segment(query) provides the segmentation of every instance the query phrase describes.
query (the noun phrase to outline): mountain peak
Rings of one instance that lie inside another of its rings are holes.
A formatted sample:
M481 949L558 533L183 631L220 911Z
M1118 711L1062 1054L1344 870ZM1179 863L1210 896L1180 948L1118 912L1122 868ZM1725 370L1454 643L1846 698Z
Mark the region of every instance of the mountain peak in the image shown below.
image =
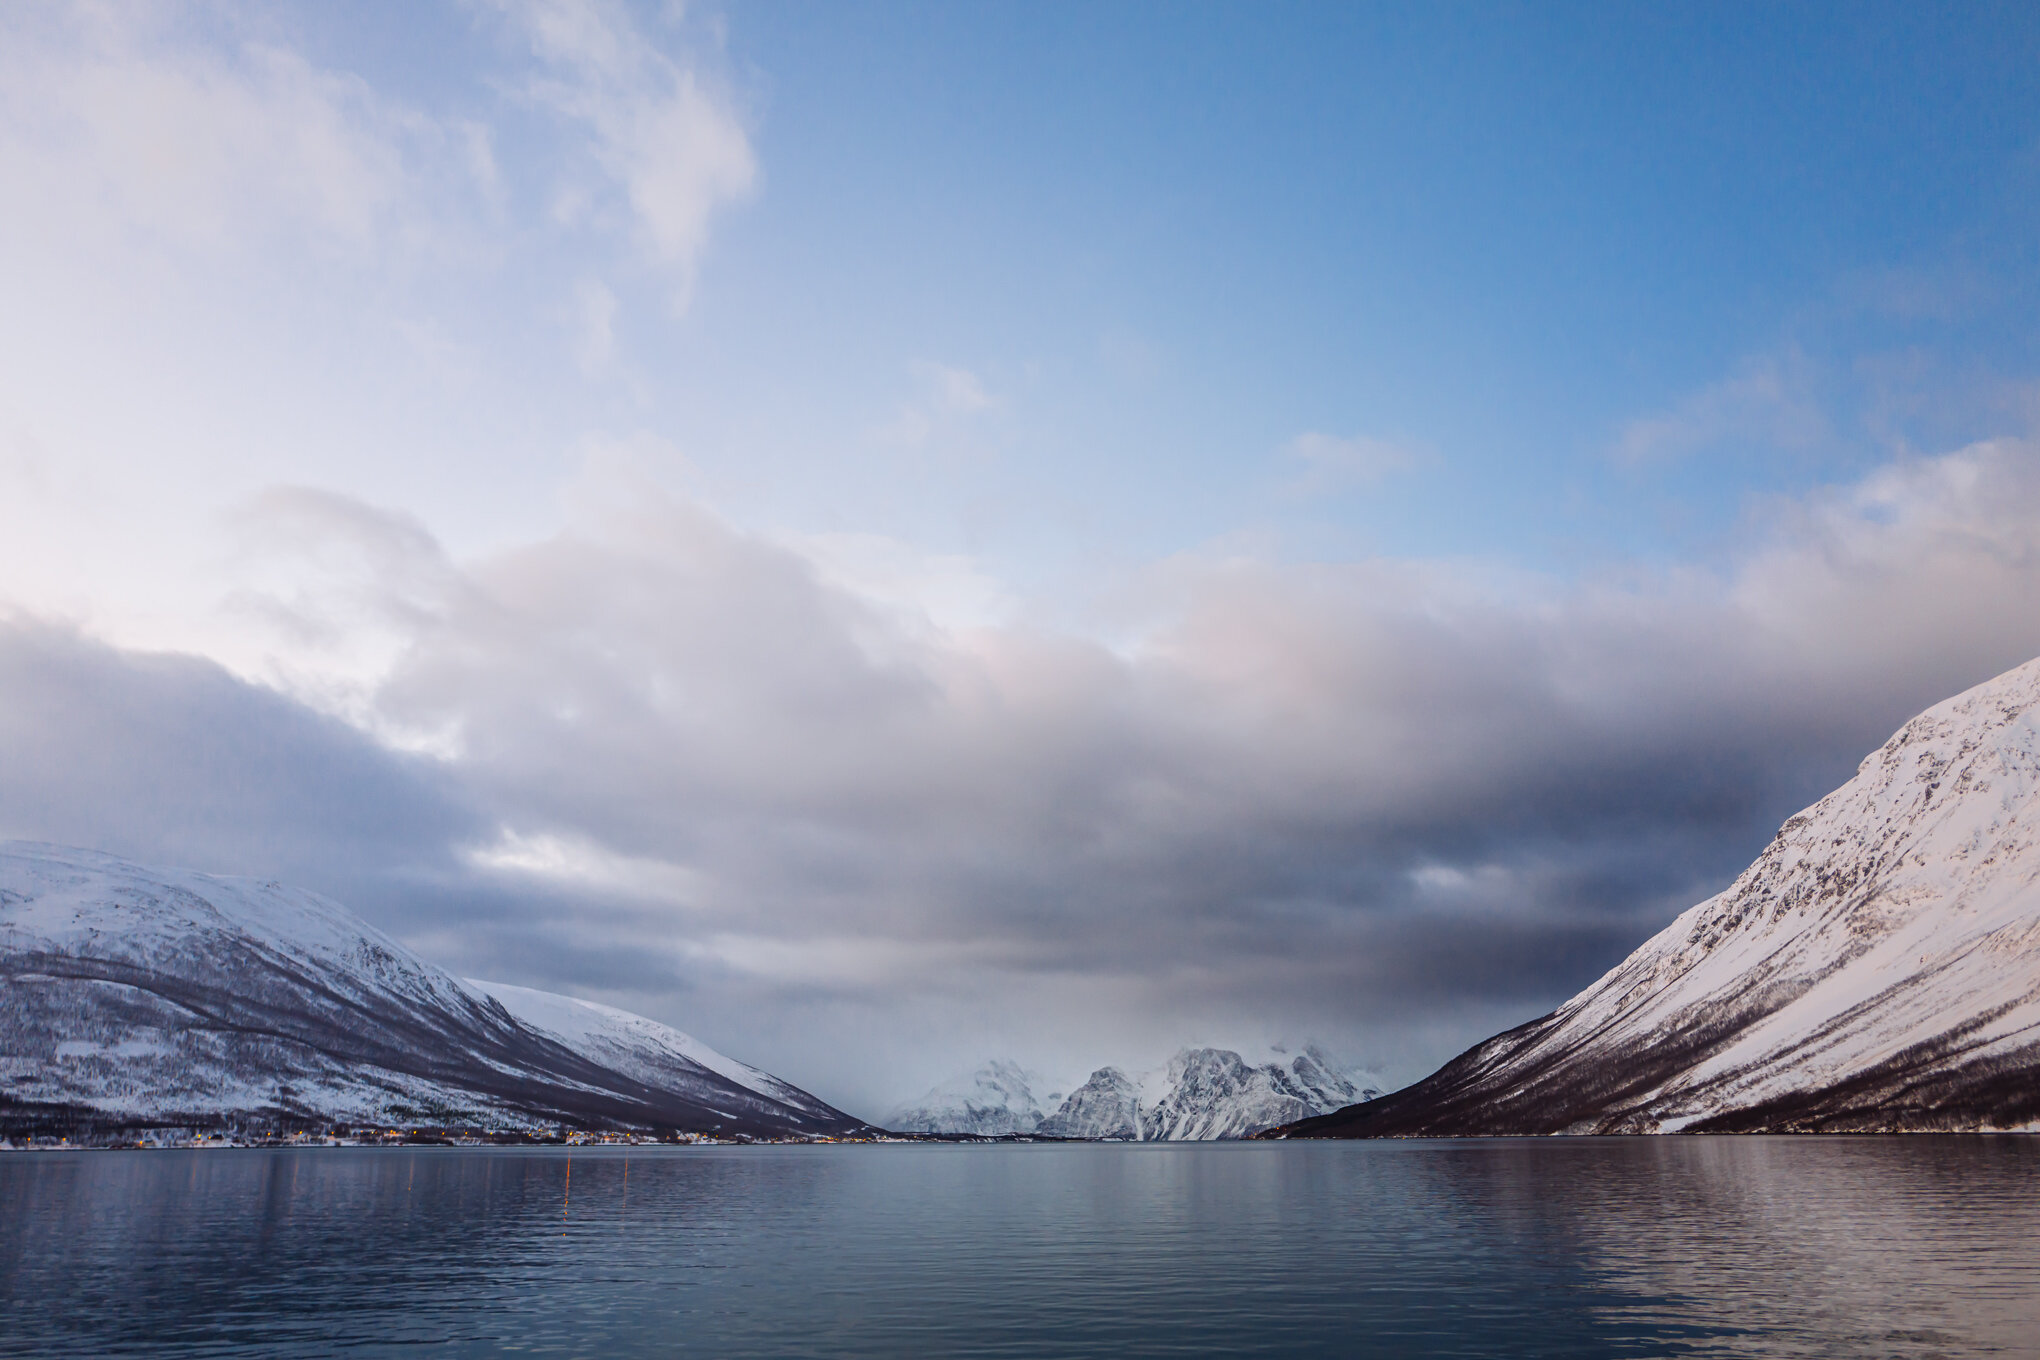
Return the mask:
M1178 1050L1163 1067L1136 1080L1117 1067L1102 1067L1039 1127L1047 1135L1117 1141L1238 1139L1275 1125L1348 1106L1380 1094L1369 1083L1341 1073L1313 1047L1283 1065L1279 1060L1252 1063L1235 1050L1212 1047L1188 1047Z
M1047 1101L1061 1099L1061 1092L1045 1095L1047 1083L1040 1074L1027 1070L1009 1058L993 1058L977 1068L942 1081L923 1096L891 1112L885 1126L896 1131L994 1136L1034 1132L1044 1117Z

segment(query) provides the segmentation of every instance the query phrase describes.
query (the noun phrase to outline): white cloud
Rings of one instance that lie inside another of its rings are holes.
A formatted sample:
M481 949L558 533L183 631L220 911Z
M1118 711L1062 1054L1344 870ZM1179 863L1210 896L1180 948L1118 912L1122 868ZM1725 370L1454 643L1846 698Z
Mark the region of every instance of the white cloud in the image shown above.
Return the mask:
M917 395L902 403L892 418L872 433L879 442L907 448L923 448L941 435L951 434L964 428L971 420L997 408L1002 403L978 374L967 368L926 360L916 360L906 366Z
M758 175L755 153L732 100L701 71L660 51L639 29L623 6L596 0L505 0L501 7L528 37L533 51L552 74L531 83L532 97L585 128L594 160L622 195L641 250L674 280L676 305L684 307L715 213L752 192ZM578 217L583 190L569 184L558 198L570 217Z
M255 507L272 546L308 561L262 566L277 626L299 625L307 657L350 654L350 629L374 639L381 669L359 688L371 732L455 732L410 798L445 809L424 841L376 822L374 853L422 856L408 929L464 969L622 1000L712 1032L746 1057L880 1104L896 1068L957 1027L1050 1064L1238 1022L1391 1048L1422 1035L1419 1062L1556 1000L1745 863L1780 819L1822 792L1915 709L2040 651L2040 450L2005 440L1917 461L1776 508L1728 568L1526 586L1449 564L1387 560L1303 567L1243 559L1178 558L1153 570L1154 626L1125 650L1013 616L956 620L901 606L952 570L974 592L982 574L877 542L772 541L634 482L586 497L566 532L456 563L416 523L325 496L292 492ZM90 813L73 745L109 761L87 685L53 673L46 645L0 667L28 687L0 706L0 743L20 830L42 805ZM166 769L239 711L216 680L172 753L133 759ZM208 833L180 810L180 845L222 847L212 867L264 872L241 828ZM264 833L306 847L323 835L325 804L308 796L302 829ZM124 722L120 742L148 742L147 723Z
M750 174L748 143L706 78L651 47L620 9L534 6L537 54L463 37L396 63L431 66L430 109L376 66L366 80L298 34L327 26L299 12L198 1L142 5L0 5L0 556L0 600L75 619L130 646L193 646L359 720L358 679L388 651L382 643L346 660L302 637L283 645L273 613L249 644L254 597L243 591L226 618L215 617L222 580L247 585L219 521L270 482L341 488L372 502L420 507L453 542L513 540L557 518L559 428L609 396L628 403L643 387L590 396L585 378L615 373L632 294L619 279L652 259L660 290L693 270L705 211ZM569 241L541 215L561 150L594 195L588 239ZM574 109L525 97L533 77Z
M979 376L968 369L926 361L918 361L910 367L914 373L930 391L933 402L944 412L959 414L972 414L994 406L994 400Z
M465 848L464 856L471 865L486 871L555 881L569 888L619 893L630 898L650 898L669 908L684 909L697 902L705 888L701 876L681 866L652 857L619 855L589 838L548 834L525 835L503 826L492 840Z
M1801 451L1818 445L1830 435L1829 421L1818 397L1813 366L1803 355L1795 352L1747 359L1731 375L1686 396L1665 412L1628 422L1618 435L1612 453L1617 462L1631 466L1670 461L1728 443Z
M967 555L924 552L900 540L874 534L828 533L780 536L779 541L813 563L821 579L830 586L894 612L907 628L928 627L947 632L996 626L1009 620L1019 604L1005 585Z
M412 200L440 192L447 179L484 191L490 166L485 132L473 124L441 125L388 99L354 76L315 67L295 51L262 43L197 45L179 36L176 9L10 8L0 18L0 179L16 213L58 233L134 230L187 247L218 250L276 230L356 251L420 228L423 219Z
M967 903L1032 902L1073 929L1094 908L1120 917L1240 908L1276 890L1253 874L1311 877L1312 855L1374 852L1421 826L1578 819L1575 835L1689 791L1698 771L1667 782L1660 762L1697 740L1710 748L1705 779L1750 777L1841 728L1861 739L1860 713L1904 717L1907 706L2040 648L2040 487L2029 448L2006 443L1900 468L1808 502L1722 581L1678 573L1632 584L1490 590L1477 575L1410 561L1293 569L1248 561L1176 561L1166 575L1169 618L1130 654L1010 622L904 627L872 544L849 544L828 570L690 506L634 498L628 524L585 519L573 533L471 565L419 624L376 701L395 724L458 722L468 736L464 760L527 835L573 835L695 866L754 911L783 911L798 934L817 884L795 887L786 874L819 873L836 925L909 916L936 933L991 928ZM1401 865L1436 895L1455 862L1431 852ZM1350 844L1297 857L1318 824ZM1239 856L1213 880L1204 853Z
M413 517L373 509L340 495L308 488L276 486L251 499L226 518L233 587L224 605L232 630L216 658L324 713L339 715L394 748L454 758L460 751L458 724L404 728L386 721L374 702L374 691L422 629L444 613L463 582L430 533Z
M1287 447L1290 455L1304 464L1304 473L1290 483L1289 490L1302 494L1326 492L1353 485L1367 485L1393 473L1410 470L1421 458L1406 445L1362 435L1343 437L1312 431L1297 435Z

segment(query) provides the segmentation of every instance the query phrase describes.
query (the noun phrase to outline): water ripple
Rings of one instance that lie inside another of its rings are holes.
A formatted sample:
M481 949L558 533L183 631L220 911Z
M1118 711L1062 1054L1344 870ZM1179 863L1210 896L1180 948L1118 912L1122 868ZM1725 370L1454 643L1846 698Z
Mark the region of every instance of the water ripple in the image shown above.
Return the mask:
M13 1154L0 1161L0 1354L598 1356L1665 1356L2040 1356L2040 1139L1938 1138L1702 1138L1250 1145L932 1146L526 1150L416 1149Z

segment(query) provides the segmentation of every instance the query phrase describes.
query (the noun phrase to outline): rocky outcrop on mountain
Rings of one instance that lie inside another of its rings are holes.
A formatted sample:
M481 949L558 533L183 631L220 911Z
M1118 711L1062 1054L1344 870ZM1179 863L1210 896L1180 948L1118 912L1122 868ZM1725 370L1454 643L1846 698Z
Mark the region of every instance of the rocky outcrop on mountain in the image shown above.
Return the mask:
M0 846L0 1128L28 1132L81 1126L417 1124L526 1128L562 1125L761 1136L850 1133L865 1126L804 1092L644 1017L528 989L462 982L324 898L273 883L147 868L90 851L9 842Z
M1026 1071L1010 1060L994 1059L978 1069L943 1082L915 1101L894 1111L883 1122L892 1131L960 1135L997 1136L1034 1133L1047 1112L1064 1099L1060 1090L1037 1096L1047 1086L1042 1076Z
M1273 1126L1373 1098L1379 1090L1342 1073L1314 1046L1286 1062L1250 1063L1235 1051L1211 1048L1182 1049L1164 1068L1136 1080L1113 1066L1099 1070L1038 1128L1045 1136L1136 1141L1236 1139Z
M1037 1130L1045 1136L1097 1140L1128 1141L1141 1139L1140 1087L1120 1069L1108 1066L1097 1070L1084 1084L1071 1093L1055 1114L1043 1120Z
M1335 1073L1314 1049L1297 1056L1288 1067L1273 1063L1251 1065L1235 1052L1206 1048L1181 1051L1169 1064L1163 1080L1148 1087L1157 1094L1142 1109L1142 1138L1149 1140L1208 1140L1241 1138L1258 1131L1371 1098L1380 1093Z
M1902 1131L2040 1128L2040 659L1925 711L1865 759L1849 783L1791 819L1727 891L1689 910L1601 979L1551 1014L1478 1045L1423 1081L1375 1102L1276 1131L1276 1135L1337 1137L1705 1131Z

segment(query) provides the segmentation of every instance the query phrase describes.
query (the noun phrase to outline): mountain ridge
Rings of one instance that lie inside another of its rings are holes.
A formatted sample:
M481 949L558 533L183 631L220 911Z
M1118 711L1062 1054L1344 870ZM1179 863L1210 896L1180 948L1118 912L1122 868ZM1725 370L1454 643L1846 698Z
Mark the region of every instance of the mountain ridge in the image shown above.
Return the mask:
M895 1108L883 1121L889 1131L994 1137L1034 1133L1047 1114L1046 1101L1061 1102L1060 1090L1038 1099L1033 1090L1050 1084L1041 1076L1008 1059L996 1058L936 1085L921 1097Z
M1315 1045L1309 1045L1288 1061L1249 1062L1236 1051L1209 1047L1183 1048L1163 1067L1134 1078L1115 1066L1101 1067L1037 1127L1041 1135L1107 1141L1204 1141L1243 1138L1266 1128L1369 1099L1380 1093L1367 1081L1345 1073Z
M152 869L101 852L22 842L0 843L0 1124L31 1128L84 1120L114 1125L215 1125L225 1120L304 1124L395 1120L517 1128L557 1126L681 1130L742 1136L837 1135L867 1127L809 1095L641 1016L528 989L465 983L319 895L261 880Z
M2040 1128L2040 658L1926 709L1865 758L1852 779L1791 819L1727 890L1694 906L1558 1010L1475 1045L1423 1080L1371 1103L1267 1131L1269 1137L1441 1136L1648 1132L1924 1131Z

